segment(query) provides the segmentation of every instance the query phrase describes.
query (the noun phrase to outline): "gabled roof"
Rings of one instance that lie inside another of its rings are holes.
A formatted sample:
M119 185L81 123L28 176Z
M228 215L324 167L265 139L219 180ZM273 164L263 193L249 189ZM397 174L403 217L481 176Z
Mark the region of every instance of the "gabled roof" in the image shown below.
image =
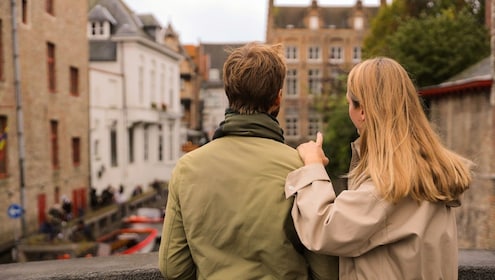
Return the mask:
M138 17L142 23L145 27L161 27L161 24L156 18L153 14L139 14Z
M89 21L93 21L102 22L107 21L114 25L118 23L108 10L104 7L100 5L96 5L93 9L91 9L88 15L88 19Z
M112 22L113 28L112 27L113 32L112 35L131 36L137 36L145 38L155 40L143 30L144 25L139 16L134 13L123 1L119 0L98 0L91 4L93 5L90 9L88 16L102 14L110 14L113 18L115 22Z
M287 26L291 26L295 28L304 28L303 20L310 8L310 6L274 6L273 10L274 22L275 28L287 28ZM352 15L355 7L351 6L344 7L340 6L318 6L321 18L322 18L324 27L345 28L350 28L348 20ZM370 18L376 15L378 12L379 7L375 6L376 7L363 7L363 12Z
M203 86L210 87L223 87L223 76L222 69L223 71L223 66L226 60L230 53L230 50L243 46L246 43L201 43L200 48L202 48L202 53L209 57L209 69L218 69L219 71L220 77L219 81L207 81Z
M121 0L89 0L89 10L88 15L89 21L93 20L102 21L108 20L111 24L109 41L124 40L128 39L138 41L152 48L159 50L176 59L180 59L180 54L176 52L168 46L157 41L160 32L162 27L159 21L151 14L145 14L139 15L135 13ZM102 43L103 39L99 38L94 40L89 40L90 48L90 58L102 61L112 61L115 59L116 45L108 43L109 44Z
M431 86L423 88L419 90L419 94L424 96L441 95L476 88L482 88L491 87L492 83L492 63L490 57L487 57L475 64L469 67L465 70L449 79L445 82L438 85Z
M209 56L210 60L210 68L218 69L223 70L223 65L230 53L229 51L236 48L240 47L244 45L244 43L210 43L212 44L205 43L200 44L203 48L203 53Z

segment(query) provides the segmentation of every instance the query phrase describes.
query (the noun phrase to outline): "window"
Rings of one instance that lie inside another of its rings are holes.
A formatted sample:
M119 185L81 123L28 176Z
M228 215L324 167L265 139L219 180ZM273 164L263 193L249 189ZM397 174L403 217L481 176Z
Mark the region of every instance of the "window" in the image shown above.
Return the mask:
M103 27L103 22L95 21L94 21L90 23L91 25L91 37L98 37L99 35L103 35L105 34L105 30Z
M321 94L321 78L319 69L310 69L308 72L308 80L309 94L318 96L319 95Z
M295 46L287 46L285 50L286 59L289 60L297 60L298 58L298 48Z
M97 138L95 141L94 139L94 149L93 153L95 160L99 160L100 158L100 151L99 153L100 148L99 145L100 147L100 142Z
M46 2L45 1L45 6L46 12L52 15L54 15L54 0L45 0Z
M163 161L163 142L162 127L160 124L158 127L159 132L158 137L158 159L160 162Z
M285 130L286 134L288 137L293 136L297 136L299 135L298 130L298 120L297 116L286 116L286 128Z
M343 51L342 47L338 46L332 46L330 50L330 62L339 64L343 62Z
M286 88L287 96L290 97L296 96L298 95L297 86L297 70L295 69L289 69L287 73L286 84Z
M8 120L7 116L0 115L0 120L0 178L2 178L6 177L8 169L7 168L7 164L8 164L7 160L8 142L7 134L8 130Z
M131 126L128 130L128 140L129 150L128 148L129 154L129 162L132 163L134 162L134 128L132 127Z
M47 44L47 57L48 77L48 87L49 91L53 93L54 92L56 91L56 87L55 66L55 45L49 42Z
M140 66L138 72L139 70L138 77L138 88L139 100L140 104L143 104L144 102L144 67L142 66Z
M74 96L79 96L79 75L78 68L70 66L70 94Z
M111 128L110 133L110 148L111 158L110 156L111 162L111 166L113 167L117 166L118 162L117 153L117 131L115 126Z
M22 23L27 24L28 22L28 0L22 0L21 5L21 11Z
M59 150L58 143L58 121L54 120L51 120L50 123L51 147L52 157L51 155L52 161L52 165L54 169L58 169L59 167L59 163L58 148Z
M1 18L0 21L0 81L2 81L5 79L4 74L5 74L4 69L5 65L4 67L5 60L4 62L4 49L3 34L4 30L3 26L3 22Z
M359 46L355 46L353 49L353 62L356 63L360 62L361 60L361 48Z
M312 114L310 114L308 121L308 135L311 136L315 136L320 129L320 118L314 113Z
M157 98L156 93L157 86L156 85L156 72L157 74L156 67L156 61L154 60L151 61L150 79L149 86L150 84L150 97L151 101L155 103L159 103L159 98ZM159 107L161 106L156 106Z
M143 149L144 153L144 161L147 161L149 157L149 127L150 126L146 125L144 127L144 145Z
M168 159L169 161L173 161L174 159L174 136L173 138L174 132L174 123L169 123L169 130L168 137L169 135L168 142Z
M80 162L80 139L79 137L75 137L73 138L72 139L72 157L73 165L75 166L79 166Z
M319 20L318 16L312 16L310 17L309 26L311 30L315 30L319 28Z
M308 50L308 59L311 60L319 60L320 58L320 48L317 46L310 46Z
M54 191L54 203L56 204L60 203L60 188L59 186L55 186Z
M354 26L353 26L355 30L362 30L364 26L364 22L363 17L359 16L354 18Z

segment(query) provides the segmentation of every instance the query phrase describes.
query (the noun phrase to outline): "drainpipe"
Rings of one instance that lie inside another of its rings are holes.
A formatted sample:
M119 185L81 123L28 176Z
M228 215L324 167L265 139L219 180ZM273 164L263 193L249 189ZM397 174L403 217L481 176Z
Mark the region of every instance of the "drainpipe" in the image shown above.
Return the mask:
M19 53L18 43L17 20L16 16L17 12L16 7L16 0L11 0L12 36L14 75L14 85L16 97L17 126L18 151L19 155L19 178L20 184L19 188L20 192L20 203L23 210L25 207L25 168L24 164L25 154L25 147L23 129L23 119L22 106L21 89L20 76ZM21 217L21 237L26 236L26 222L24 213Z

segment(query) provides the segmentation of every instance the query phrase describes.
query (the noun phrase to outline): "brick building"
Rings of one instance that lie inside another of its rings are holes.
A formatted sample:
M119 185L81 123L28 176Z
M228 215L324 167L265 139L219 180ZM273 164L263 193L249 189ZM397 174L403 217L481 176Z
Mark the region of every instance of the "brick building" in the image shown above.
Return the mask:
M289 145L296 146L300 143L314 138L318 130L323 130L323 124L322 119L315 105L319 98L339 93L332 89L332 84L340 74L348 72L352 66L361 61L361 46L369 28L371 19L377 14L379 7L364 7L361 0L357 0L353 6L320 6L316 0L311 1L310 6L275 6L273 0L269 0L266 39L266 43L280 43L284 45L288 66L288 70L282 107L278 118L285 132L286 141ZM383 6L386 1L381 1Z
M87 1L49 1L18 0L13 3L9 1L0 1L0 132L0 203L3 209L0 218L0 251L9 248L13 244L14 234L24 235L37 231L39 226L45 219L49 208L61 202L61 197L65 195L72 200L75 215L87 205L86 197L89 183L88 140L88 46L86 37ZM10 219L6 212L8 205L20 204L26 212L20 219ZM17 101L16 96L21 96L21 102ZM16 26L11 26L14 18Z

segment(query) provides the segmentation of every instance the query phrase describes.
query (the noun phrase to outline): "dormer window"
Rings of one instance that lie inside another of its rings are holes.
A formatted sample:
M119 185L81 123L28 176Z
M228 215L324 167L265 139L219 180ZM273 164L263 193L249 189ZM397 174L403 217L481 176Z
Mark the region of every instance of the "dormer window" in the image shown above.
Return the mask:
M319 29L319 20L318 16L311 16L309 19L309 26L311 30L314 30Z
M363 30L364 24L364 22L363 17L359 16L358 16L354 18L354 23L353 25L355 30Z
M88 37L91 39L105 39L109 38L110 34L110 23L106 21L104 22L95 21L91 22L88 22Z

